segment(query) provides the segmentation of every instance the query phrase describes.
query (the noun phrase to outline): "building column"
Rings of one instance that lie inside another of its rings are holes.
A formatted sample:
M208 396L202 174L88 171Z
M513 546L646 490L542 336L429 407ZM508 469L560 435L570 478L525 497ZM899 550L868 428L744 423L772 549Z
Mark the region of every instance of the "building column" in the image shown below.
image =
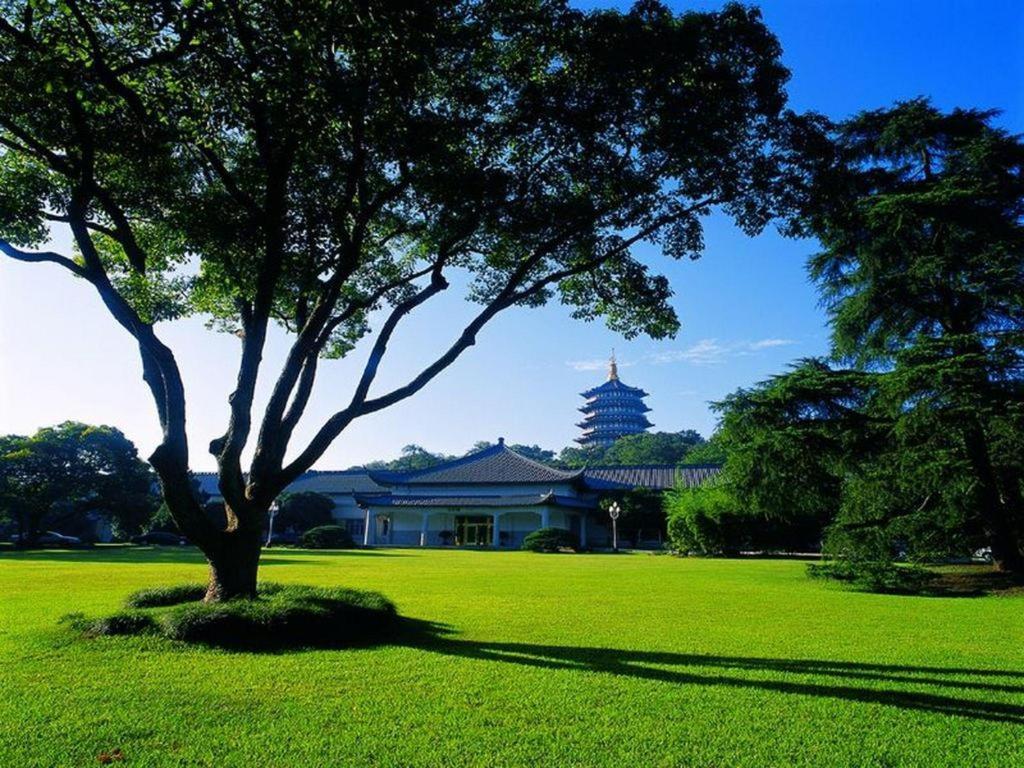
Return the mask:
M371 513L369 508L366 508L365 513L364 533L363 540L363 545L368 546L372 543L371 526Z
M549 509L546 507L542 507L541 514L541 528L545 528L549 527L550 523Z
M429 516L429 512L422 512L422 520L419 545L422 547L426 546L428 533Z
M587 534L587 521L588 517L586 512L582 512L580 515L580 545L582 549L586 549L588 537Z
M496 512L492 516L493 520L492 527L492 545L495 549L500 547L500 534L499 525L501 514Z

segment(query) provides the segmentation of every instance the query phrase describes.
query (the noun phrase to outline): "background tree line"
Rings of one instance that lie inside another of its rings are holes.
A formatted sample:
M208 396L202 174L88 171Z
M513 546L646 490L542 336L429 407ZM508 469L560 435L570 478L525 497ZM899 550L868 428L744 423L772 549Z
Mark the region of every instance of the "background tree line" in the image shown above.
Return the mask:
M157 491L155 475L139 457L135 445L116 428L69 422L38 430L33 436L0 435L0 522L15 541L31 547L44 531L53 530L90 541L98 537L123 540L152 531L178 533L178 528ZM661 432L624 437L606 449L565 448L559 453L533 445L510 444L509 448L536 461L567 468L592 464L673 464L715 461L704 439L692 429L677 433ZM278 531L302 532L312 527L331 523L333 503L328 497L313 492L280 495L274 524ZM460 456L433 452L413 443L404 447L396 459L371 461L356 469L416 470L428 468ZM213 504L194 479L191 490L201 508L216 524L223 524L223 505ZM661 529L664 525L650 519L652 505L649 499L644 512L647 527ZM479 440L465 453L474 453L494 444Z
M721 463L725 456L718 444L707 441L695 430L685 430L678 432L662 432L644 433L622 437L609 446L567 447L558 452L532 444L507 444L510 449L528 458L559 468L579 468L584 466L653 464L670 465L701 463ZM391 460L375 460L352 468L399 470L405 471L428 468L460 457L460 455L432 452L417 444L411 444L402 448L401 455ZM483 450L495 444L489 441L477 441L464 455Z

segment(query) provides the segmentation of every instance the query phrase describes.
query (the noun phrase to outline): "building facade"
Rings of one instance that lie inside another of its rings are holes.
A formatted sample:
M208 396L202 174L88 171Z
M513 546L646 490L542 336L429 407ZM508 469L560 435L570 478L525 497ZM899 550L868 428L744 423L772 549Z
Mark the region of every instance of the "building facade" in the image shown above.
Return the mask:
M573 532L585 547L604 547L610 540L607 514L598 506L603 495L635 489L663 490L680 485L691 487L710 480L720 469L714 465L671 466L661 465L597 467L569 470L555 469L515 453L500 438L497 445L427 469L405 472L361 470L306 473L288 488L288 492L317 492L328 496L335 502L334 517L356 540L366 546L440 546L518 548L527 534L542 527L559 527ZM220 501L214 474L200 474L199 481L213 501Z
M587 401L579 410L584 414L583 420L576 425L583 430L580 437L576 438L576 442L585 447L608 447L621 437L646 432L652 425L646 415L651 409L643 402L648 393L641 389L626 385L619 379L614 352L609 362L609 371L607 380L599 386L580 393Z

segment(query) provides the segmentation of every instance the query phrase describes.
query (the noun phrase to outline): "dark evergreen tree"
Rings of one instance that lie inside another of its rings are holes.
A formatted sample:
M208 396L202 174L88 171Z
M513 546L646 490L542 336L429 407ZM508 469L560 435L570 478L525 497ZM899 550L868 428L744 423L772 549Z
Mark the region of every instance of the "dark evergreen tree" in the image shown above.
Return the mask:
M958 109L944 114L922 99L863 114L837 125L810 118L795 136L805 161L796 232L817 237L823 248L810 262L811 275L820 286L831 323L834 355L830 364L811 361L755 390L739 393L723 403L723 436L730 453L726 473L736 490L756 509L781 513L789 509L837 519L829 538L838 551L870 550L875 559L908 549L922 556L986 541L999 568L1017 573L1024 571L1021 547L1024 513L1021 452L1024 434L1024 142L993 125L994 113Z

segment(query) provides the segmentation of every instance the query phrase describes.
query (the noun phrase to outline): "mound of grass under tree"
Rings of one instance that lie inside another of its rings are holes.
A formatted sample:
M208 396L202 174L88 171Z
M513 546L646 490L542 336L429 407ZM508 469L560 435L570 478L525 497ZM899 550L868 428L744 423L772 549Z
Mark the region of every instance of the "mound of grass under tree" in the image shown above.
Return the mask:
M61 621L87 636L157 634L173 640L229 648L258 650L306 647L342 647L385 639L397 626L397 613L393 604L381 595L374 592L334 587L320 588L269 583L261 584L256 600L239 599L216 603L201 602L207 587L197 583L139 590L125 600L125 610L93 619L79 613L66 615Z

